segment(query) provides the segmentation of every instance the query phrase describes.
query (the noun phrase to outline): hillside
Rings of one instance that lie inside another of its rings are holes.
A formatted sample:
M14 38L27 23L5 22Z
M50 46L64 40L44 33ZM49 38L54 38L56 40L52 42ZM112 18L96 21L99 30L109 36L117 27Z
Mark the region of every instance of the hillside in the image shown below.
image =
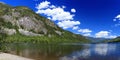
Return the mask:
M104 42L108 42L112 43L116 42L120 42L120 37L117 37L117 38L106 41Z
M29 42L40 43L38 42L42 43L43 42L47 43L51 43L55 42L53 43L66 42L79 42L83 43L88 42L90 41L84 37L83 36L74 34L68 31L62 29L55 24L50 20L44 17L37 14L33 11L26 7L20 6L16 7L12 7L8 5L0 3L0 41L3 42L8 42L6 43L14 42L18 43L19 42Z
M98 38L90 37L86 37L87 39L91 40L92 43L98 43L106 41L111 40L110 38Z

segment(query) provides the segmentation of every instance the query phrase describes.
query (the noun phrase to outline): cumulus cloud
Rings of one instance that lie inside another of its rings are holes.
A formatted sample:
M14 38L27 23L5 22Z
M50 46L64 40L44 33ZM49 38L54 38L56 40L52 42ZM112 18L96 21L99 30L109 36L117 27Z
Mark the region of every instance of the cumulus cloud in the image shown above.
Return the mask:
M47 1L45 1L41 3L35 8L39 9L48 8L49 7L49 3L50 5L51 3Z
M114 21L118 21L119 20L120 22L120 14L116 16L113 20Z
M78 32L84 33L88 33L93 32L89 29L79 29Z
M61 28L62 26L64 30L65 29L73 27L76 25L80 24L80 22L78 21L74 21L66 20L64 21L58 22L58 24Z
M81 33L85 36L90 36L92 31L93 30L87 29L80 29L77 31Z
M99 38L100 37L104 37L108 36L110 32L106 31L101 31L95 34L95 36Z
M74 26L73 29L73 30L77 30L79 27L78 26Z
M73 20L73 16L75 15L72 15L68 12L66 12L62 9L64 8L59 7L57 8L52 8L54 9L49 8L45 10L38 10L37 13L43 14L47 16L50 16L52 20L56 21L57 20L61 21L66 20ZM47 6L46 5L46 7L47 7Z
M73 8L72 7L71 12L75 13L77 11Z
M113 21L118 23L115 24L115 28L116 27L120 26L120 14L116 16L113 20Z
M115 18L120 20L120 15L117 15Z
M91 36L91 34L90 33L87 33L83 34L83 36Z
M116 38L118 36L113 35L109 35L112 33L108 31L101 31L95 34L96 39L97 38Z
M49 18L47 19L51 19L53 21L57 21L58 23L57 24L61 27L65 29L70 28L76 27L75 26L80 24L80 22L79 21L75 21L73 17L76 15L70 13L73 12L75 13L77 11L75 9L71 9L71 12L67 11L65 11L66 6L62 5L63 6L56 6L51 4L51 2L45 1L44 1L40 3L36 6L37 9L36 13L45 15Z

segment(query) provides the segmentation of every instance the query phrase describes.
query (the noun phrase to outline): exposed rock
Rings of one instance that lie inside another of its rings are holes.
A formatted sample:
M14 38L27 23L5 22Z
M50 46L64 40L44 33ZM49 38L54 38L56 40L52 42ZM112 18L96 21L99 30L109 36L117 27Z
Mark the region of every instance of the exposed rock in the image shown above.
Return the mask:
M12 12L12 16L17 17L21 16L20 15L20 13L18 12Z
M15 29L11 29L5 28L4 27L3 32L9 35L11 35L16 34L16 30Z
M44 32L42 33L47 34L47 30L44 26L44 23L41 21L36 20L35 18L27 17L21 17L18 21L18 23L21 27L22 29L29 30L29 31L32 30L38 33L40 32Z
M9 15L5 15L1 17L7 22L11 22L14 26L15 25L15 21L16 22L14 18L12 17L14 16Z
M62 35L62 32L58 31L54 31L59 35Z
M31 32L26 30L20 29L19 28L19 32L24 35L29 36L42 36L42 35Z

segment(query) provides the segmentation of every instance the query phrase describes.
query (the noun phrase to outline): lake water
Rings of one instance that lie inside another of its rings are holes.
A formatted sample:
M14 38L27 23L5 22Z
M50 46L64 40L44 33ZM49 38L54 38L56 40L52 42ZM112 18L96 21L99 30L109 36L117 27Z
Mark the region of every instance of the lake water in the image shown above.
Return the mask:
M48 44L29 44L31 43L27 44L29 43L20 44L16 43L17 44L6 44L2 45L2 50L5 52L18 55L21 56L34 59L37 60L120 60L120 43L116 43L102 44L62 44L56 45L52 44L46 45Z

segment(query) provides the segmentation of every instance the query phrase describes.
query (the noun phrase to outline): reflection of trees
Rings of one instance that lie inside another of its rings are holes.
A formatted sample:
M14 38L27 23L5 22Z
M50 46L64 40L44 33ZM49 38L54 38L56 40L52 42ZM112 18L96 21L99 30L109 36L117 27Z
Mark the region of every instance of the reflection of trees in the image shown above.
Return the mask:
M3 33L0 33L0 51L4 51L6 47L4 46L4 42L7 35Z
M74 45L57 45L51 44L47 45L41 44L28 44L30 43L26 44L28 43L24 44L18 44L20 43L16 44L11 44L7 45L8 48L7 49L9 52L15 54L20 55L26 57L41 58L46 57L46 59L49 58L54 57L58 57L71 54L73 51L78 51L82 49L82 46L78 45L80 46Z

